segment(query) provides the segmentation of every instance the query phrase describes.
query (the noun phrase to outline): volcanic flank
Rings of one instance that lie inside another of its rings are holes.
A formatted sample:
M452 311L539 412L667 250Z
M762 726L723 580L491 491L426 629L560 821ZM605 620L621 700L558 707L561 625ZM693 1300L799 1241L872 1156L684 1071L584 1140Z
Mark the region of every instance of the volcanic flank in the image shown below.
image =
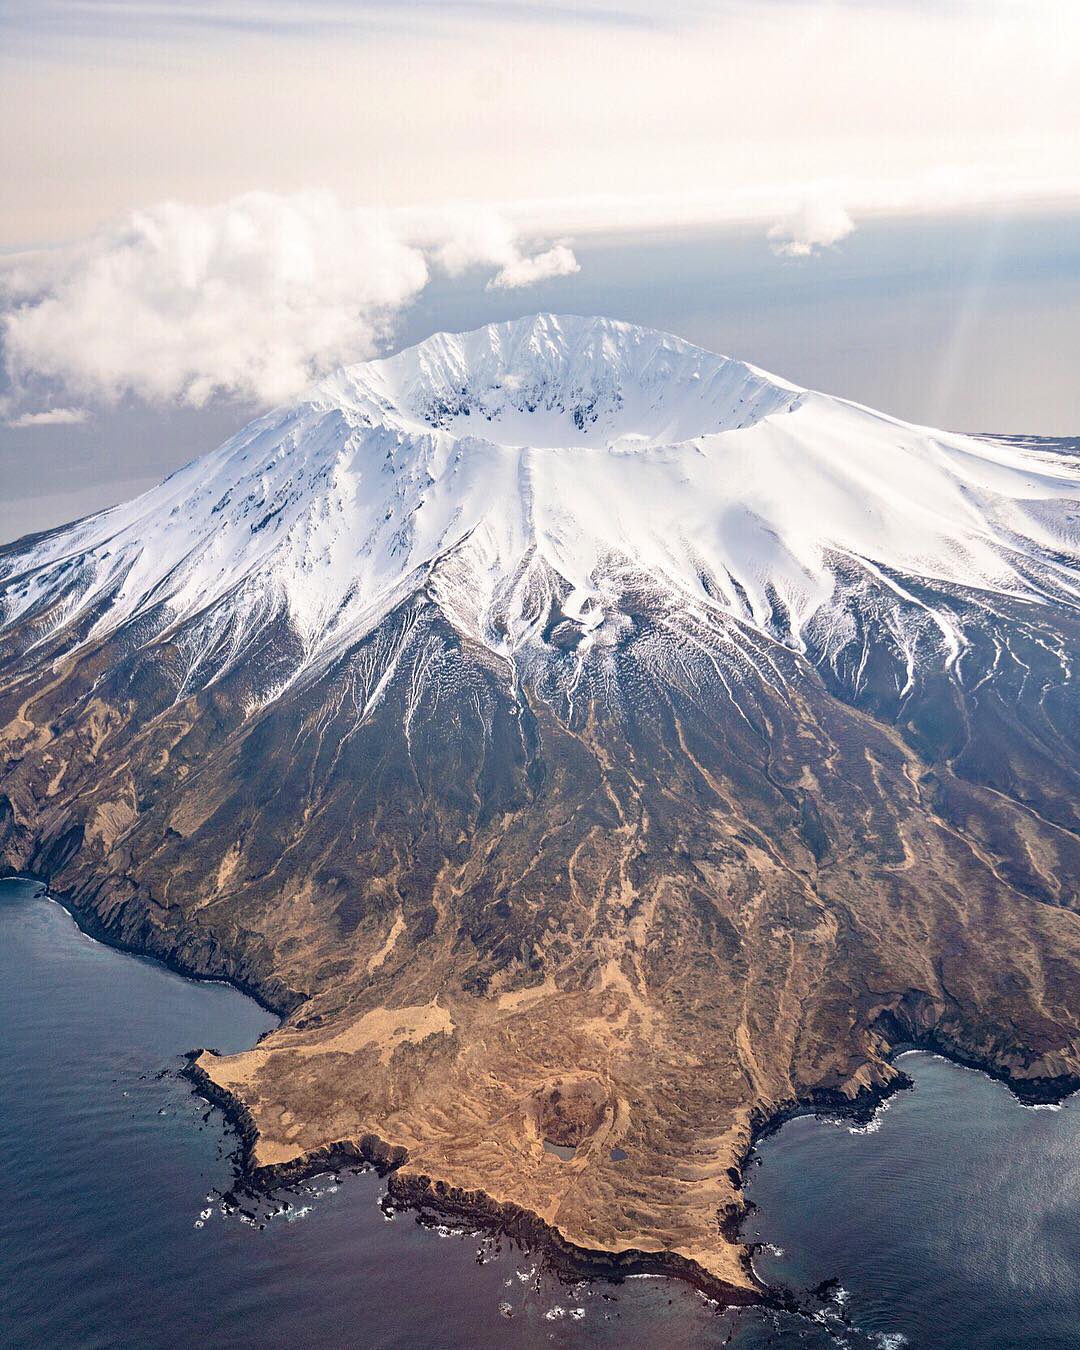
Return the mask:
M133 502L0 551L0 844L4 868L38 873L116 940L242 984L288 1015L281 1027L247 1054L198 1059L207 1079L247 1108L257 1166L288 1166L334 1146L393 1157L398 1193L545 1224L556 1243L617 1259L634 1251L752 1298L754 1284L732 1230L742 1208L739 1172L754 1128L802 1103L867 1102L898 1078L888 1054L900 1040L932 1045L999 1074L1032 1099L1058 1096L1078 1085L1077 696L1069 675L1078 633L1078 467L1064 452L933 432L795 386L673 338L605 320L538 317L448 337L337 373Z

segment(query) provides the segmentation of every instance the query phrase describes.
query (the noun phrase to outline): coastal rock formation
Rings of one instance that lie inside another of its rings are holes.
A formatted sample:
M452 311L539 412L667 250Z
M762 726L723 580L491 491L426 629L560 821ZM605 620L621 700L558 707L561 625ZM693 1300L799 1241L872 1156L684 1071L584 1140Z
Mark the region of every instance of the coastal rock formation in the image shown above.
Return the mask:
M283 1169L339 1147L392 1161L399 1194L545 1225L562 1248L657 1263L747 1299L756 1287L735 1231L742 1206L740 1171L754 1131L801 1104L869 1103L897 1081L890 1050L908 1040L987 1067L1034 1100L1059 1096L1080 1083L1077 783L1078 468L1070 445L979 440L913 427L654 333L609 321L543 317L449 337L339 373L130 504L0 550L0 846L4 868L38 873L113 939L247 988L285 1015L281 1026L246 1054L199 1057L198 1069L247 1111L256 1165Z

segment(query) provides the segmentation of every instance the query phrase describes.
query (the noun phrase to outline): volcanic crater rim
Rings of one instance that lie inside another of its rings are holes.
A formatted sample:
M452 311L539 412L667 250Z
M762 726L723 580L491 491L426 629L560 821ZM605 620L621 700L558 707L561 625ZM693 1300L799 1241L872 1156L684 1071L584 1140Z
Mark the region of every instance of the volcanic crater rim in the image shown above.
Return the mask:
M638 453L750 427L772 413L794 411L806 391L739 360L703 349L672 335L602 317L559 316L544 313L461 333L439 332L395 355L346 367L320 381L308 395L312 404L330 403L360 413L363 421L411 433L443 434L456 441L482 440L508 450L606 451Z

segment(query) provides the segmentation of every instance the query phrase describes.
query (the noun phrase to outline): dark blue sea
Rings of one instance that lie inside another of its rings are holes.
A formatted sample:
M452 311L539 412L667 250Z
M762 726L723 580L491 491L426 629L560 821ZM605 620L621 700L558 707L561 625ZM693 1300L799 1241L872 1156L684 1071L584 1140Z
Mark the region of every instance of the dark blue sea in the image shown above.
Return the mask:
M546 1272L538 1255L476 1234L425 1227L406 1213L388 1219L379 1203L383 1185L374 1173L330 1175L236 1211L221 1202L232 1185L235 1135L178 1074L189 1047L245 1048L274 1023L268 1014L229 987L187 980L156 964L114 951L83 935L66 912L27 882L0 882L0 1347L345 1347L630 1346L677 1347L926 1347L938 1350L1080 1347L1080 1106L1026 1110L997 1082L923 1054L904 1059L917 1088L895 1097L866 1130L803 1117L761 1144L748 1189L757 1206L746 1235L771 1245L757 1260L762 1275L801 1291L833 1277L839 1282L808 1317L718 1310L696 1292L662 1279L566 1284Z

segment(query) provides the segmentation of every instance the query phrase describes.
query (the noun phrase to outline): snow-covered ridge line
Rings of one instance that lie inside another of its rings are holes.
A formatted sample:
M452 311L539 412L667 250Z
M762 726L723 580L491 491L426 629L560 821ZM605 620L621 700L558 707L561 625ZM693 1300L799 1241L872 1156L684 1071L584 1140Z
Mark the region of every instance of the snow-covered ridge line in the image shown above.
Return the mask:
M962 645L952 616L920 601L909 581L1071 604L1080 598L1077 520L1080 466L1017 446L937 432L806 390L669 336L612 321L542 315L457 335L439 334L396 356L343 369L134 500L0 555L0 626L40 614L40 634L96 613L87 641L155 611L155 631L195 624L186 644L209 667L240 651L251 630L285 618L297 637L299 673L359 639L422 585L458 628L506 658L551 636L553 615L571 626L559 641L584 659L625 627L623 597L643 580L702 622L731 618L799 648L809 632L836 643L866 577L888 601L888 625L906 652L925 618L953 661ZM197 659L184 687L198 685Z

